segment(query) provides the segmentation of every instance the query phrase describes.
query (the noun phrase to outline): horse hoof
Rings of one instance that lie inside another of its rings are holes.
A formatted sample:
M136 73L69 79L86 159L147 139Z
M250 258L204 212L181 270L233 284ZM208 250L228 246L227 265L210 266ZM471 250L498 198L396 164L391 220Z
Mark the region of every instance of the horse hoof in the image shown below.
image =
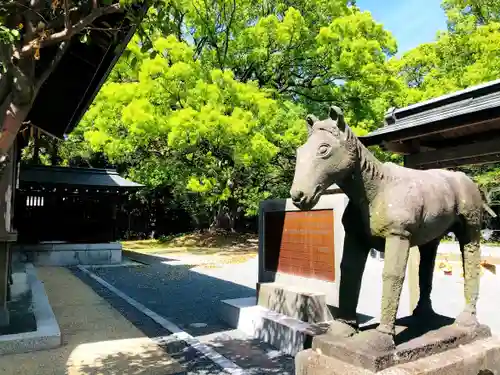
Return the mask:
M340 338L346 338L350 337L354 335L358 332L358 330L352 326L346 323L339 321L335 320L330 322L329 321L329 326L327 331L326 334L333 337Z
M455 320L455 324L456 324L463 327L470 328L476 327L479 326L479 322L476 315L470 312L465 311L461 313L460 313L458 317Z

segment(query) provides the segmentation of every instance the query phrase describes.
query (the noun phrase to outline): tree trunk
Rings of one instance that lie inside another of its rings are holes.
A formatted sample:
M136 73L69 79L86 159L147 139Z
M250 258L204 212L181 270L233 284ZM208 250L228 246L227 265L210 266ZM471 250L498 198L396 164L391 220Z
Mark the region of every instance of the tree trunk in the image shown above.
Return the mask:
M16 138L18 133L30 110L40 89L43 84L58 65L62 57L68 48L69 42L64 41L59 45L59 49L56 53L50 64L42 74L35 80L35 59L31 56L21 59L15 67L12 63L8 68L8 73L2 77L3 85L7 85L8 89L4 100L7 101L0 109L0 125L2 123L0 137L0 168L3 170L2 164L5 164L6 157ZM0 94L4 87L1 87ZM2 172L0 169L0 176Z
M4 112L2 124L3 124L0 137L0 177L3 172L3 170L8 161L8 153L14 142L25 118L29 111L29 106L24 106L20 107L11 102L7 107L6 111Z
M236 224L236 218L237 214L236 209L230 209L226 207L221 206L214 216L212 222L210 226L210 231L224 230L227 231L235 232Z
M58 139L54 139L52 140L51 149L51 164L52 166L56 166L59 165L59 161L60 161L58 152L59 150L59 141Z

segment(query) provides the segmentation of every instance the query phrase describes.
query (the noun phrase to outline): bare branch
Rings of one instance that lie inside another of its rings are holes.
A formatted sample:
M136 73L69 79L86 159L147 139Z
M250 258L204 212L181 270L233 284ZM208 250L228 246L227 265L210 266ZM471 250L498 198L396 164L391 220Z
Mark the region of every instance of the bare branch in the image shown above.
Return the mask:
M41 48L55 44L70 39L74 35L79 33L86 27L92 23L98 18L104 15L120 12L122 9L119 3L107 7L99 8L94 10L88 15L73 25L70 29L66 28L64 30L55 33L44 39L39 38L32 41L21 49L21 55L27 55L33 52L37 48Z
M12 4L12 5L17 7L18 6L23 8L27 11L35 13L40 19L46 23L48 23L48 22L43 16L41 13L20 2L16 1L15 0ZM38 1L33 4L37 5L38 3Z
M70 18L69 1L70 0L64 0L64 13L65 29L71 32L72 27Z
M223 64L225 64L227 57L229 45L229 41L231 30L232 25L236 11L236 0L233 0L232 7L232 8L229 21L226 27L225 34L224 48L223 57ZM222 69L225 67L221 67Z

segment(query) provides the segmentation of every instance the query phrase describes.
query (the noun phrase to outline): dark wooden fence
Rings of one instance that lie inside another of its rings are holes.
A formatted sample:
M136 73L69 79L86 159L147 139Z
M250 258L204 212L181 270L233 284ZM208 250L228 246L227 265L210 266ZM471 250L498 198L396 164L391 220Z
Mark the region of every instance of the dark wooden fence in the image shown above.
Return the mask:
M118 196L88 193L89 194L75 194L70 192L36 191L29 191L17 190L16 195L16 206L14 218L14 224L18 232L18 242L23 243L37 243L45 241L61 241L77 243L92 243L113 241L117 239L116 224L114 217L114 210L118 202Z

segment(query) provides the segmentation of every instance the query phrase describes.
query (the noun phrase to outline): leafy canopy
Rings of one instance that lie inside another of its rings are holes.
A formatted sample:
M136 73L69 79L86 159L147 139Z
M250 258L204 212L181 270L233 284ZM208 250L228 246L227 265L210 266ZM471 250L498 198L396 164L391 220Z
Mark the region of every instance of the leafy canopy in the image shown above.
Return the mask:
M156 54L143 58L137 70L137 82L111 82L104 87L94 105L86 115L80 126L86 129L85 138L95 151L103 151L113 163L128 163L131 167L130 174L135 178L151 186L171 185L181 200L187 191L199 194L206 208L219 207L223 202L238 201L238 206L246 210L247 214L255 214L259 201L272 193L267 185L273 177L278 177L283 171L276 164L282 152L290 153L303 139L306 131L303 122L304 110L291 102L273 99L271 93L258 87L254 81L238 82L230 70L203 69L200 61L193 60L194 49L172 36L156 39L153 44Z

